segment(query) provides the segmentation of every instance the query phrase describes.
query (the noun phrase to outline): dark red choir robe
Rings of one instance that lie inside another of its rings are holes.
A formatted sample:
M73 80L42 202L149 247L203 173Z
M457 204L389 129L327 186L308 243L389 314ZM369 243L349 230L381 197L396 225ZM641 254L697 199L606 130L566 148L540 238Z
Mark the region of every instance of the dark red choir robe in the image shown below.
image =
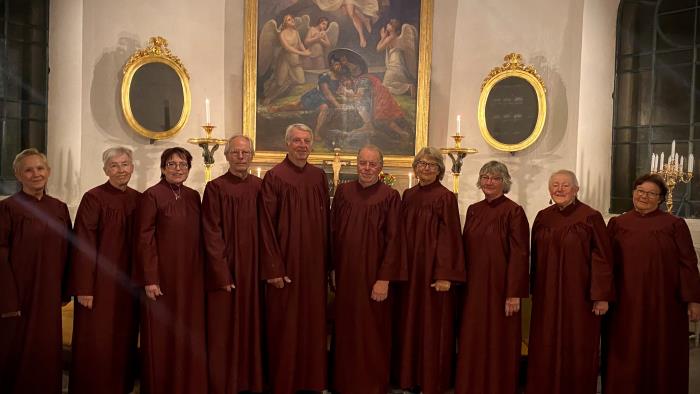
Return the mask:
M133 277L141 289L141 334L140 338L141 356L141 391L145 394L188 394L207 393L207 361L205 343L204 266L200 235L200 201L198 192L183 185L178 198L172 188L164 179L144 192L139 202L135 218L136 254ZM146 297L142 286L158 283L163 294L154 301Z
M553 393L582 394L595 394L599 363L600 317L592 312L594 301L612 301L614 297L612 271L612 257L611 244L601 214L584 203L576 201L562 210L553 205L539 212L533 225L531 255L532 302L533 306L531 322L526 393L531 394Z
M455 195L437 181L425 186L418 185L404 192L401 214L401 229L403 233L408 275L408 283L401 284L400 299L401 317L399 321L399 383L402 388L411 388L419 386L424 394L442 393L450 388L455 348L455 285L466 280L458 205ZM453 283L448 292L438 292L430 285L437 280L447 280Z
M687 394L689 389L689 353L687 304L691 302L700 303L700 277L697 266L697 259L688 227L684 219L657 210L645 215L632 211L610 220L608 226L613 244L617 300L608 315L604 335L604 354L606 367L603 380L603 394L623 394Z
M490 202L485 200L472 205L468 208L463 234L467 271L467 278L460 331L455 393L462 394L470 393L513 394L517 393L521 343L521 316L519 312L507 318L505 314L505 303L507 298L527 298L529 294L529 225L523 208L504 195Z
M262 335L258 254L258 226L257 201L262 179L249 174L243 179L228 172L207 184L202 204L202 226L206 255L205 281L207 292L207 346L210 394L234 394L243 391L261 392L263 387L261 339ZM230 293L222 288L233 283L235 287Z
M269 376L272 392L276 394L290 394L300 390L322 391L327 387L327 332L326 321L327 279L329 236L329 199L327 178L322 170L310 164L299 168L287 158L265 174L260 195L260 259L262 280L287 276L292 280L281 289L266 284L265 298L267 339L267 357L269 365Z
M62 387L62 325L61 310L65 272L70 249L71 223L67 205L45 194L40 200L21 191L12 196L0 201L0 392L8 394L60 394Z
M333 258L332 262L336 280L335 309L334 363L333 379L334 391L344 394L386 394L388 390L392 336L391 311L390 306L394 296L392 287L389 291L388 298L380 302L371 299L372 289L377 280L393 281L406 280L406 272L401 253L399 219L401 199L398 192L380 181L365 188L356 181L340 185L334 195L331 220Z
M128 187L124 192L107 182L86 192L81 201L75 220L75 243L69 279L69 294L75 296L93 296L93 309L87 309L74 300L74 318L72 348L72 360L68 392L75 394L121 394L131 392L133 386L135 357L137 352L138 310L137 288L131 280L133 235L132 230L134 213L140 193Z

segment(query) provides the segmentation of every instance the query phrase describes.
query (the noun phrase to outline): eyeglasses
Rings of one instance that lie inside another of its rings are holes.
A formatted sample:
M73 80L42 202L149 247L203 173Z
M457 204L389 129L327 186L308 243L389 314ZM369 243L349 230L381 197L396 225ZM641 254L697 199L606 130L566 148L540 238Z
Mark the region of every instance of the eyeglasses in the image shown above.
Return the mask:
M358 166L363 167L368 167L372 169L376 169L376 168L380 167L380 163L371 161L360 160L359 162L358 160Z
M174 162L170 161L172 162L167 162L166 165L167 168L172 170L177 169L189 169L189 164L186 162Z
M658 197L660 194L660 193L649 191L645 191L641 189L635 189L634 191L638 196L642 196L654 198Z
M228 153L234 156L239 156L248 157L250 156L252 152L251 151L239 150L232 150Z
M438 163L430 162L428 162L421 160L416 163L416 167L422 167L428 169L434 170L438 168Z
M485 182L489 181L498 182L502 182L504 178L497 176L494 177L486 175L481 175L480 178L481 181Z

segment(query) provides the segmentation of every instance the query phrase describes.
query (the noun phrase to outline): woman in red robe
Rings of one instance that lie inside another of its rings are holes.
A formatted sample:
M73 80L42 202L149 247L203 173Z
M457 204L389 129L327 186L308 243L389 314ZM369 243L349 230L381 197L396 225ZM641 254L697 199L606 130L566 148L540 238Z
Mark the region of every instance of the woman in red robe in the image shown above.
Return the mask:
M0 392L7 394L60 394L62 389L61 354L62 349L61 320L62 290L64 272L68 258L71 222L66 204L46 194L45 188L50 172L46 157L35 149L28 149L17 155L13 163L15 175L22 186L22 190L0 202Z
M468 207L463 234L467 271L467 278L460 333L455 393L460 394L513 394L517 393L521 343L521 327L520 298L528 298L529 270L529 225L523 208L505 196L511 185L511 178L505 165L496 161L490 161L481 168L477 185L484 193L485 199Z
M141 372L141 389L144 394L207 394L207 360L205 347L203 259L200 236L200 200L198 192L183 185L188 176L192 158L191 154L182 147L165 149L161 157L161 181L144 192L137 210L135 224L136 243L135 248L136 256L133 276L137 283L145 288L145 295L142 299L140 344L142 357Z
M688 227L684 219L659 210L659 205L665 201L668 190L661 176L648 174L636 179L632 198L634 209L609 221L608 228L612 239L615 265L615 278L618 301L611 309L604 336L605 367L603 382L603 394L625 393L642 394L664 393L669 394L688 394L689 360L688 320L697 321L700 317L700 276L697 266L697 259Z
M402 388L411 389L419 388L425 394L439 394L449 390L455 349L455 293L451 283L465 281L465 271L463 249L461 239L459 212L455 195L440 183L445 171L441 151L431 147L425 147L417 154L413 162L413 168L419 181L418 185L404 192L401 214L401 224L407 261L408 282L401 285L400 299L401 315L399 322L399 383Z
M578 182L574 173L565 169L553 173L549 181L549 192L554 204L538 213L532 229L531 266L532 315L529 348L526 394L564 393L571 394L596 394L599 361L600 318L608 311L608 301L613 300L612 255L610 242L602 216L599 212L577 200Z

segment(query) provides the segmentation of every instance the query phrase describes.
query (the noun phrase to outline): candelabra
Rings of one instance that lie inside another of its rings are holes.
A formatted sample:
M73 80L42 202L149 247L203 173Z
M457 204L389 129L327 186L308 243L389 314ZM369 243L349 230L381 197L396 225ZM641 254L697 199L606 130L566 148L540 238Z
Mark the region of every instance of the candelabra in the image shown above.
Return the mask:
M452 164L451 172L453 176L453 193L458 196L459 190L459 178L464 158L469 154L474 154L478 153L478 150L474 148L461 148L461 142L464 137L459 133L451 136L455 141L455 146L450 148L441 148L440 151L450 157Z
M189 143L197 145L201 147L203 151L202 154L204 160L205 172L205 182L209 182L212 178L211 169L215 163L214 154L218 149L220 145L225 145L228 141L224 139L212 138L211 134L215 126L209 123L202 126L207 136L203 138L192 138L188 139Z
M687 171L684 170L684 157L678 155L675 151L675 139L671 147L671 153L665 162L663 151L660 156L652 153L651 158L651 173L660 175L664 180L668 188L668 193L666 199L667 212L671 213L673 205L673 192L676 185L680 183L689 183L693 176L694 157L692 153L689 155L687 163Z

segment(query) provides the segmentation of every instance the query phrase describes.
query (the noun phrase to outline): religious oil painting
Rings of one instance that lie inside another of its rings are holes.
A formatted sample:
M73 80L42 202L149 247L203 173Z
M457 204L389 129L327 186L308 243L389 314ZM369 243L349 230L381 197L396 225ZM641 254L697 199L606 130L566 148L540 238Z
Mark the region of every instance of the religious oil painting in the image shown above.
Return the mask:
M385 165L410 166L412 156L427 143L432 17L432 0L246 0L246 27L244 111L244 133L255 140L257 162L278 162L286 151L284 133L287 126L294 123L304 123L314 131L312 163L328 160L338 151L344 159L351 160L359 148L367 144L375 144L385 153Z

